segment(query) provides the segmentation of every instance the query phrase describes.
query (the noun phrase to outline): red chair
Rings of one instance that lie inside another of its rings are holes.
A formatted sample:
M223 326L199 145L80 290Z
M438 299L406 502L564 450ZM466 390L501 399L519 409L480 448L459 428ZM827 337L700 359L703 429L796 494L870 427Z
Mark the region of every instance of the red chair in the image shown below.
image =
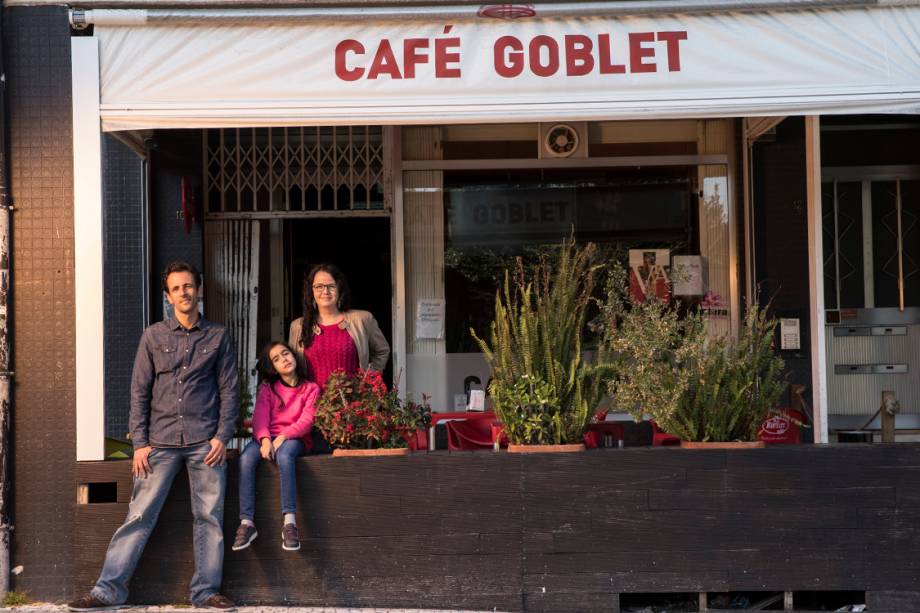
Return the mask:
M624 440L624 429L621 423L611 421L611 422L601 421L603 422L590 424L584 436L584 441L586 448L593 449L593 448L604 447L604 441L607 436L610 436L614 442L612 447L618 447L618 441Z
M492 416L480 416L475 418L469 418L462 420L446 421L446 427L449 451L459 451L489 449L493 448L492 433L492 426L493 420Z
M653 437L652 446L680 446L680 438L662 431L655 421L650 421L653 428Z
M498 440L500 447L507 447L509 443L508 437L504 431L502 423L498 421L492 421L491 428L491 438L493 449L496 441Z

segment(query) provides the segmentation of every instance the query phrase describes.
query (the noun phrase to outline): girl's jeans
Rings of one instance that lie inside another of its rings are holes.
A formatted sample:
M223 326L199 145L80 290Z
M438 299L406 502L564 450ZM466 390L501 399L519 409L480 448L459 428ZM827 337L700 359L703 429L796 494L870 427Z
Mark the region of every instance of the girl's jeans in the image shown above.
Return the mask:
M126 602L129 582L168 494L175 476L184 464L188 473L191 495L191 506L194 519L193 544L196 570L191 582L191 602L197 606L218 592L221 584L224 546L222 529L226 472L225 465L213 467L204 464L203 460L212 447L208 441L191 447L167 448L154 448L148 456L151 471L146 478L135 478L127 518L113 536L107 551L103 568L92 594L104 603L119 604Z
M276 452L275 461L280 474L281 488L281 513L296 513L297 503L296 472L296 458L304 454L305 447L301 439L288 439L283 442ZM255 479L257 467L261 459L260 444L253 440L249 443L240 456L239 467L239 485L240 519L254 521L255 505Z

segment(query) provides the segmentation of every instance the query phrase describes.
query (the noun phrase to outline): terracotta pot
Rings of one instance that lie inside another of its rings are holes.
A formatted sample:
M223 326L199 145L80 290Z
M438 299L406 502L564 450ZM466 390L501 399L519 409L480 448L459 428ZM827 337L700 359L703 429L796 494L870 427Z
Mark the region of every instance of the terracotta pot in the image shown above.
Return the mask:
M409 448L391 448L389 449L334 449L332 453L333 457L362 457L385 456L404 456L409 454Z
M766 444L762 441L742 441L720 442L704 442L682 441L680 443L681 448L694 449L745 449L764 448Z
M533 453L560 453L581 452L586 450L584 443L576 444L544 445L522 445L508 444L508 453L530 454Z

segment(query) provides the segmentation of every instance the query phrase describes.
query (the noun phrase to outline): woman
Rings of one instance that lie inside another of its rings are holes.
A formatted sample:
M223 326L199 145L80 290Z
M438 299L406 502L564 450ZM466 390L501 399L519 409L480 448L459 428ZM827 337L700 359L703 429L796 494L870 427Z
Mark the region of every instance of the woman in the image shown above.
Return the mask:
M258 535L254 522L256 468L261 460L274 461L278 466L281 485L282 549L294 552L300 548L299 534L296 524L297 493L295 459L312 448L312 427L315 411L315 405L320 393L319 387L308 379L302 365L289 345L277 340L266 345L259 356L258 363L262 383L259 387L252 420L253 438L241 455L239 480L240 522L232 548L237 551L247 548Z
M344 275L336 266L329 264L319 264L306 273L304 278L303 295L303 317L296 319L290 326L289 344L303 355L310 376L322 389L332 371L341 369L350 374L355 374L359 369L382 371L388 361L390 348L373 315L369 312L350 308L350 290Z

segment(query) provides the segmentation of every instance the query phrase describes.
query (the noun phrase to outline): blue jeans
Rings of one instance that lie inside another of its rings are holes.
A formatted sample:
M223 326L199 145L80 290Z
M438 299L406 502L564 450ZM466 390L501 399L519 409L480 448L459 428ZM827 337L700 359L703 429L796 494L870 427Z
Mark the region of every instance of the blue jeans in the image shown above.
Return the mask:
M118 604L126 602L128 595L128 584L159 515L175 476L183 464L188 472L194 521L193 538L196 571L191 580L191 602L197 606L218 592L221 584L224 547L222 529L226 472L226 466L211 467L202 462L211 448L209 441L195 446L179 448L154 448L148 456L151 471L146 478L135 478L127 519L115 533L109 545L101 574L91 594L105 603Z
M305 452L304 443L299 439L288 439L283 442L275 454L275 462L280 473L281 489L281 513L295 513L297 508L296 466L295 460ZM249 443L240 456L239 467L239 485L240 519L254 521L255 501L255 478L257 465L262 460L259 443L253 440Z

